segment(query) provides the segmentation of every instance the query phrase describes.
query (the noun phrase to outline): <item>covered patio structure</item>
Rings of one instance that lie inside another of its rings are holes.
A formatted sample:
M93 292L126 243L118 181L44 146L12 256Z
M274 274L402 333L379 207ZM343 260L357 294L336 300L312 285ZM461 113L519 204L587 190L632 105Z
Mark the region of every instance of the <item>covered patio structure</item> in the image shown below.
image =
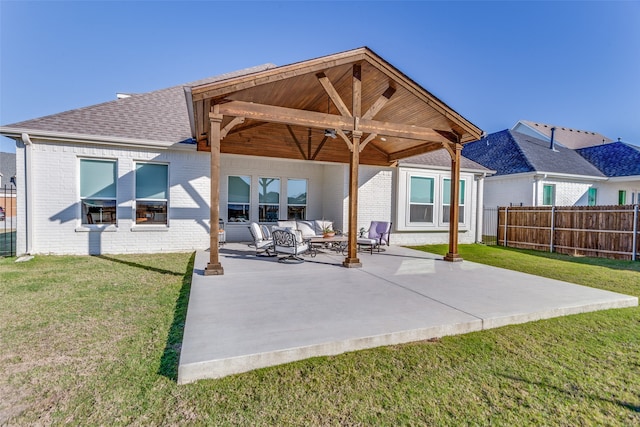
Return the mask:
M219 258L218 235L220 172L220 154L224 153L349 164L348 245L346 258L341 264L346 267L362 267L357 252L358 169L360 165L394 166L400 159L444 148L451 156L451 200L459 200L460 153L463 144L481 138L482 131L367 47L271 69L227 80L185 88L191 119L192 133L197 142L198 151L211 151L211 200L210 257L204 275L221 275L224 270ZM458 203L452 203L450 211L449 248L445 261L461 261L458 251Z

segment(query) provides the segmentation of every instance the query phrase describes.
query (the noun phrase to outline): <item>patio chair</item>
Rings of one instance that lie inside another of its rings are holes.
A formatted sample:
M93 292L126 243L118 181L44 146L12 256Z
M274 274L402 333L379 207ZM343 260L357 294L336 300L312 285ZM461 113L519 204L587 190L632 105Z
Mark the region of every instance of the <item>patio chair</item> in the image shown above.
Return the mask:
M309 251L310 245L308 240L303 239L301 233L290 229L274 228L272 231L274 250L276 254L285 254L288 256L279 258L278 262L300 263L305 261L299 256Z
M260 225L254 222L249 224L249 229L254 242L249 245L251 246L255 246L256 250L256 256L276 256L270 252L273 248L273 240L269 238L265 238L262 230Z
M370 250L371 254L373 254L374 247L379 252L383 244L389 246L390 234L392 223L390 222L372 221L371 223L366 237L360 237L357 239L358 251L363 246L368 246Z

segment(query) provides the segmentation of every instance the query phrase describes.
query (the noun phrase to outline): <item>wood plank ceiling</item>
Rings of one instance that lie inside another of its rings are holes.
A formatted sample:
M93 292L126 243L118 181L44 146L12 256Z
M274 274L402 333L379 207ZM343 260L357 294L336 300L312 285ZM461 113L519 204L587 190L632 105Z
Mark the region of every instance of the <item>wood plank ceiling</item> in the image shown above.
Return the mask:
M223 115L221 153L229 153L305 160L350 163L349 145L350 133L356 128L363 132L361 145L360 164L388 166L403 158L439 149L452 143L463 143L479 139L482 131L370 50L365 47L349 51L276 68L253 74L189 88L193 110L192 123L199 151L209 151L208 142L210 128L209 115L214 106ZM352 99L354 70L359 70L361 83L361 117L353 117ZM325 136L326 130L336 131L336 137Z

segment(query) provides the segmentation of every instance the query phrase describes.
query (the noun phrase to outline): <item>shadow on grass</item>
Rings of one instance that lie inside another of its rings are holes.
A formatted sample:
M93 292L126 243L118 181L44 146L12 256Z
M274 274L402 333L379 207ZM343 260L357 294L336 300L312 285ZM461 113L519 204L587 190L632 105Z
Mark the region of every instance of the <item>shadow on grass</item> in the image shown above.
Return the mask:
M523 378L505 374L498 374L501 376L508 379L541 387L555 390L555 391L573 396L580 395L595 400L611 403L622 407L633 412L640 412L640 405L636 405L631 403L617 400L600 397L593 394L586 393L578 390L568 390L555 386L540 382L527 380Z
M195 259L195 252L189 259L186 271L183 276L181 288L174 307L174 315L173 320L168 332L165 348L160 363L158 374L166 377L176 382L178 378L178 369L188 305Z
M168 274L177 276L181 276L184 274L181 272L177 272L169 270L158 268L136 263L115 258L103 255L93 255L94 257L109 261L126 265L137 268L140 268L146 270L163 274Z

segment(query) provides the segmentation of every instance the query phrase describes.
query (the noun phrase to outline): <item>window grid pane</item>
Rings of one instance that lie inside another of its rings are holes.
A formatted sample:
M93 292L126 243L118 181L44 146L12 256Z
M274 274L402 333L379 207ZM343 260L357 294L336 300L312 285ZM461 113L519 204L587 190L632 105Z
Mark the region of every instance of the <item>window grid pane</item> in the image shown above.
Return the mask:
M81 198L97 198L116 199L116 161L80 159L80 192Z
M250 189L251 185L250 177L246 176L228 176L228 203L250 203Z
M306 219L306 208L307 200L308 184L306 179L287 179L287 219Z
M165 200L168 198L168 169L167 165L157 164L138 163L136 166L136 199Z

